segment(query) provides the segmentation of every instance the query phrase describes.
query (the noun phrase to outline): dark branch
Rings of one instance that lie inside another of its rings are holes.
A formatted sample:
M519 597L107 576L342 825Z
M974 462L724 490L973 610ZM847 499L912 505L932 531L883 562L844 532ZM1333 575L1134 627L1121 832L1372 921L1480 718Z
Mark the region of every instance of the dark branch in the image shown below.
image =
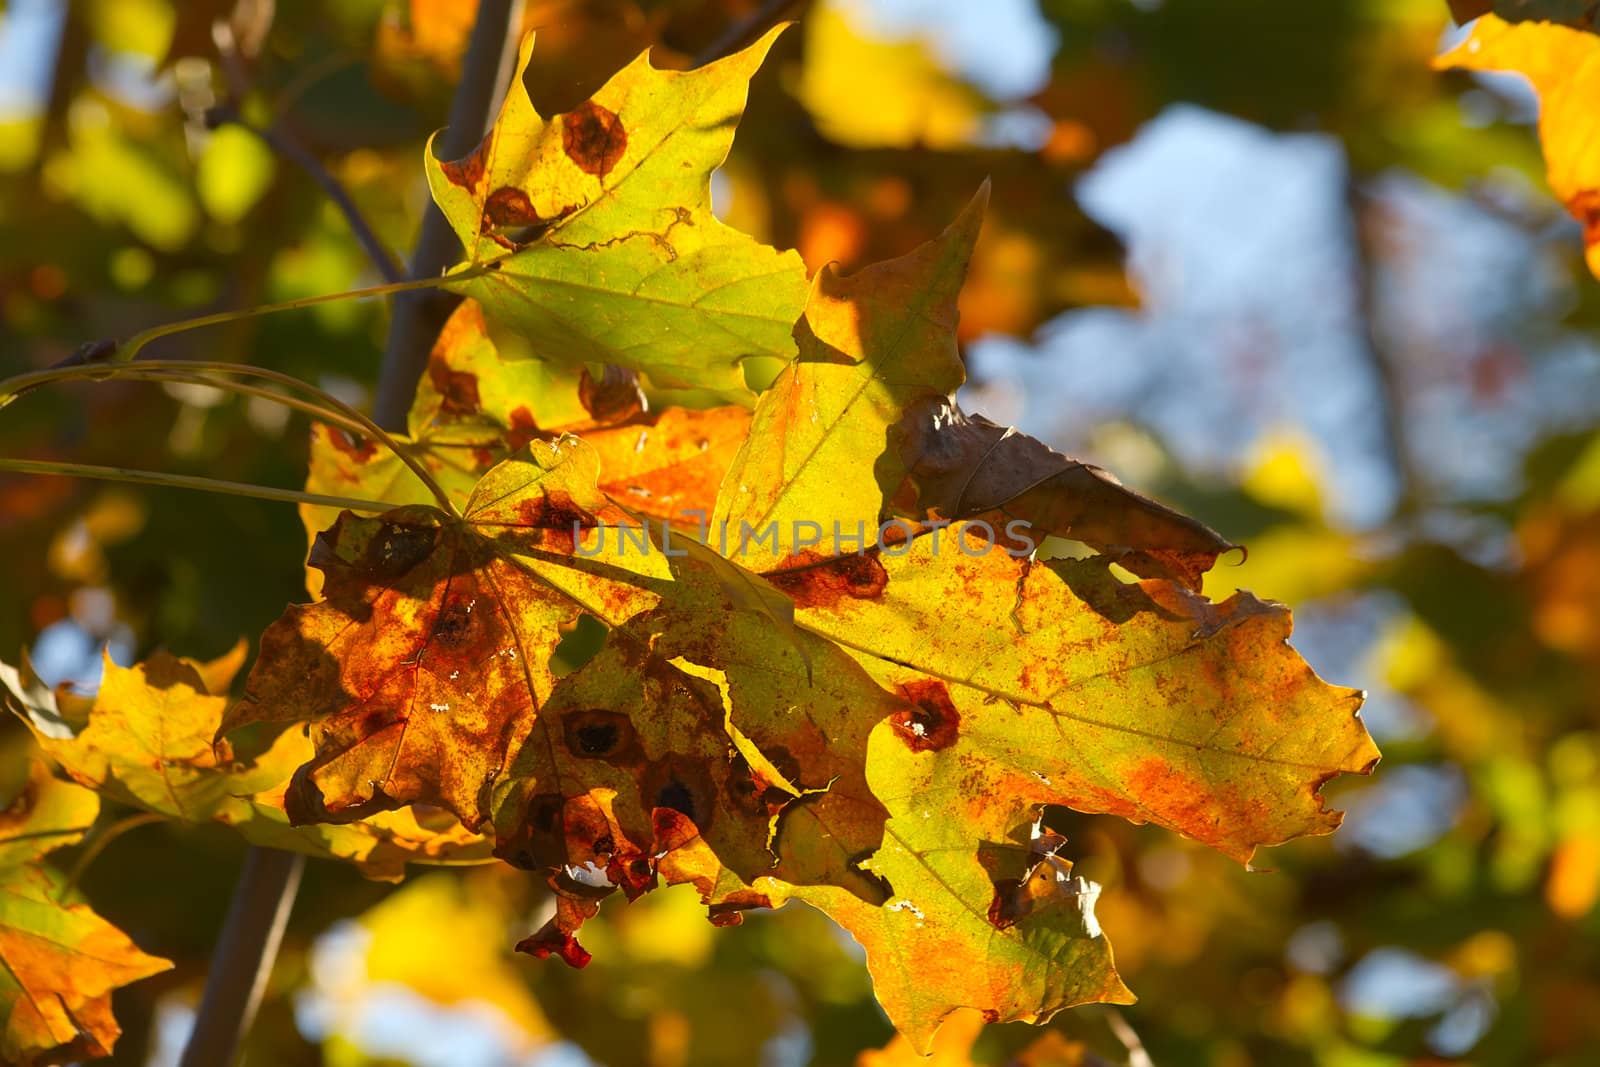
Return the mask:
M463 64L463 80L457 87L446 128L436 141L436 153L443 159L456 159L468 154L482 138L493 119L493 108L514 67L522 0L481 0ZM381 368L373 414L378 425L390 430L403 430L415 391L440 328L457 301L446 293L431 291L398 295L394 302L391 328ZM430 199L425 211L409 273L412 279L437 277L459 257L461 248L447 220Z
M787 18L797 16L809 0L769 0L743 19L729 26L721 35L694 57L693 66L698 68L730 55L761 37L768 29Z
M240 1042L253 1021L274 962L293 904L304 867L304 855L253 846L246 856L222 934L214 950L207 982L192 1032L178 1067L226 1067L234 1061Z
M352 232L387 283L401 282L407 278L399 264L360 212L344 187L316 156L280 127L261 128L248 123L231 106L214 109L207 117L212 125L231 123L249 131L259 137L276 153L298 166L319 185L344 216Z

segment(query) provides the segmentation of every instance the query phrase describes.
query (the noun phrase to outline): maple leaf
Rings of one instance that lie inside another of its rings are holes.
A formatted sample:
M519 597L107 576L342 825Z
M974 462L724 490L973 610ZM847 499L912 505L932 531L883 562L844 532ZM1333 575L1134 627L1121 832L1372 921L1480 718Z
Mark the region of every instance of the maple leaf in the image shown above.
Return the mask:
M368 877L399 881L408 862L471 863L489 860L489 843L447 818L430 818L413 811L385 812L349 825L289 826L282 795L292 772L311 757L311 743L301 732L285 731L260 751L238 752L226 741L213 742L228 702L225 695L246 654L243 642L215 662L201 663L158 652L145 662L125 669L104 655L102 684L91 699L26 684L16 670L0 665L6 701L31 729L42 751L75 781L116 802L192 823L215 821L230 826L254 844L352 862Z
M709 175L725 160L751 79L781 28L733 56L693 71L657 70L642 54L586 102L547 121L536 112L521 78L533 52L531 34L522 44L516 76L495 125L473 152L461 160L439 161L428 148L426 167L433 196L466 248L466 262L446 286L478 300L499 338L538 358L576 368L584 363L613 364L639 371L661 386L706 388L732 401L747 397L744 360L788 360L794 348L788 332L804 298L804 268L796 252L779 253L724 225L710 211Z
M1230 544L1205 526L1122 487L1100 469L1061 456L1030 437L963 414L950 397L965 379L955 337L956 299L982 220L987 183L943 236L905 256L841 278L828 266L818 272L796 334L799 353L757 405L748 440L725 476L712 526L740 550L775 526L774 554L796 565L849 552L847 537L864 529L869 541L890 514L913 518L1023 520L1034 538L1050 532L1113 553L1127 568L1145 576L1174 577L1192 586Z
M286 797L292 821L344 821L418 802L444 807L474 829L486 816L483 793L521 743L557 680L549 662L566 629L584 612L609 625L630 617L656 600L646 587L660 559L645 555L576 557L576 528L625 519L598 491L596 454L575 437L525 448L483 475L458 518L423 506L406 507L369 519L346 513L317 540L310 561L325 573L324 601L291 608L263 634L261 654L240 701L225 715L220 734L254 722L309 722L317 756L298 770Z
M1474 24L1466 38L1433 61L1435 69L1463 69L1479 71L1512 71L1528 77L1540 98L1539 127L1551 190L1582 225L1590 270L1600 277L1600 136L1593 102L1600 90L1600 36L1559 25L1534 22L1512 24L1494 15L1485 15Z
M834 641L907 706L876 729L868 762L870 788L890 811L883 847L862 865L892 885L896 900L877 908L820 888L789 891L829 912L868 947L868 966L890 1019L922 1047L945 1013L972 1006L999 1020L1039 1018L1077 1001L1126 996L1091 911L1065 906L1093 899L1055 887L1052 905L1006 926L1006 881L1027 885L1032 873L997 876L983 858L1017 839L1046 803L1158 823L1247 862L1257 847L1336 828L1317 791L1340 771L1369 771L1378 756L1357 715L1361 694L1328 686L1287 646L1289 611L1243 593L1215 605L1192 591L1224 542L1204 528L1093 475L1088 542L1107 551L1088 560L1045 562L999 550L976 523L914 528L859 553L803 553L794 531L803 520L874 520L916 480L916 467L895 446L909 435L936 449L941 426L918 423L922 405L960 384L954 353L955 297L978 224L982 195L942 237L902 258L842 280L820 273L798 333L802 353L757 405L750 443L726 477L716 515L743 524L777 522L781 559L763 575L794 598L796 627ZM1029 488L1028 514L1073 516L1084 484L1077 475ZM1128 560L1164 576L1126 585L1109 570L1112 560ZM991 966L974 974L970 956L939 949L967 945ZM924 464L924 481L941 500L947 494ZM959 438L947 452L964 458L975 451ZM982 507L1009 504L998 491Z
M1092 1002L1130 1003L1134 1000L1115 969L1111 947L1093 912L1101 887L1071 873L1071 863L1052 854L1060 839L1036 852L1024 841L993 839L977 843L963 812L952 812L949 782L940 780L942 769L916 765L893 749L905 747L887 723L874 734L869 752L869 779L893 815L885 827L883 846L861 866L893 887L888 901L877 905L827 886L786 886L764 878L755 884L777 904L788 898L803 900L830 915L864 947L876 997L891 1021L917 1051L925 1053L944 1018L962 1008L978 1010L986 1020L1044 1022L1061 1009ZM982 799L997 808L1006 807L1001 795L984 793Z
M556 872L554 887L571 895L595 897L574 884L574 872L587 869L589 889L643 891L659 870L668 882L693 882L717 919L736 922L739 910L768 903L748 888L756 878L774 876L796 884L827 884L876 903L884 899L882 887L855 865L879 846L886 812L866 784L865 750L869 732L904 702L876 685L847 654L826 641L773 624L772 616L746 606L764 583L750 574L745 585L730 585L725 572L735 564L693 553L673 560L675 583L661 604L611 631L596 657L558 684L496 798L499 853L521 867ZM582 916L574 916L561 932L571 935ZM771 598L788 605L781 594L767 586Z
M633 382L595 383L586 372L567 374L539 360L503 360L487 335L477 302L467 300L455 311L442 330L409 417L410 437L402 440L457 505L464 506L484 473L531 441L553 441L568 433L580 435L598 457L600 492L625 503L636 516L670 523L686 533L697 529L711 512L722 477L749 433L750 411L737 405L700 410L672 407L653 413L626 399L638 394ZM319 424L313 427L308 492L362 497L399 506L434 502L431 491L397 455L372 443L355 444L339 429ZM336 508L304 504L299 509L310 543L339 517ZM320 595L322 571L308 567L308 587L313 596Z
M966 1009L953 1014L934 1040L928 1055L921 1055L907 1038L898 1035L883 1048L864 1051L857 1058L855 1067L976 1067L984 1061L975 1057L975 1045L985 1026L982 1014L976 1010ZM1051 1030L1041 1034L1025 1047L1006 1060L1007 1067L1092 1067L1106 1062L1090 1055L1083 1044L1066 1039L1061 1033Z
M90 791L52 779L44 766L35 761L23 790L0 815L0 1015L5 1021L0 1036L0 1059L9 1064L57 1063L110 1055L120 1030L112 1014L111 995L115 989L171 968L169 961L143 953L127 936L76 899L61 876L39 862L46 853L80 840L97 814L99 801Z

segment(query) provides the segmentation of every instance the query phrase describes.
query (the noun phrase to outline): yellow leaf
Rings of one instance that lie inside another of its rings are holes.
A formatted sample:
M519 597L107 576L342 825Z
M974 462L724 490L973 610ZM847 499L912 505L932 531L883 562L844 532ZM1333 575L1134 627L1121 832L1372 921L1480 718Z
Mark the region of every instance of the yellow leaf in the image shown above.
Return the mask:
M804 268L796 252L781 253L723 225L710 210L710 175L726 158L749 84L781 27L743 51L695 71L657 70L643 54L575 110L546 120L535 111L521 76L532 56L532 36L523 43L516 77L495 125L471 155L455 161L425 160L433 196L467 249L450 287L480 302L491 330L522 339L536 357L574 368L589 363L627 366L665 387L702 387L735 402L749 397L741 364L752 357L789 358L793 351L790 329L804 299Z
M1467 38L1434 61L1436 68L1517 72L1529 78L1540 97L1539 126L1551 189L1583 227L1590 269L1600 277L1600 111L1593 103L1600 95L1600 35L1543 22L1508 23L1492 13L1477 20Z
M53 780L43 766L35 763L23 792L0 815L0 1016L5 1022L0 1037L0 1061L18 1066L108 1056L121 1032L110 1010L113 990L170 968L171 962L143 953L126 935L68 894L63 877L37 862L46 852L79 841L98 810L98 799L86 789Z

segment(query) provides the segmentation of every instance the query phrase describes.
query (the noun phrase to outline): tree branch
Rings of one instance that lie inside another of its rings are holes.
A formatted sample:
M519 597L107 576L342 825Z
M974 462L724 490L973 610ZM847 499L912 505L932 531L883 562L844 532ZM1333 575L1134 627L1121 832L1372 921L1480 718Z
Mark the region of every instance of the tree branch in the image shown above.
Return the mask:
M209 110L205 116L206 126L213 128L229 122L256 135L276 153L292 162L316 182L344 216L353 233L386 282L393 283L405 280L405 275L389 250L376 235L343 186L313 153L282 127L282 119L269 128L258 127L246 121L238 108L249 91L252 80L229 22L220 19L212 25L212 37L220 58L220 65L229 90L226 102Z
M248 1031L265 989L298 888L305 862L303 855L253 846L248 852L232 900L223 933L213 953L209 976L191 1035L178 1067L226 1067L233 1062L243 1035Z
M455 93L446 128L437 140L437 153L444 159L457 159L471 151L489 128L496 103L513 70L522 6L521 0L481 0L463 64L463 78ZM392 324L381 368L373 413L375 421L386 429L403 431L415 391L439 331L458 299L441 292L403 294L394 300ZM429 198L409 272L412 279L436 277L457 259L461 248L447 220Z
M406 275L392 254L373 230L340 182L313 153L280 127L258 127L247 122L230 105L211 110L206 119L212 126L231 123L256 135L273 151L296 165L321 187L327 196L343 214L353 234L387 284L406 280Z
M178 1067L224 1067L231 1063L256 1011L293 905L304 866L303 855L251 847L237 884L227 921L216 948L196 1024ZM481 0L450 114L449 127L440 139L441 151L451 159L470 152L487 127L493 106L515 55L515 27L520 23L522 0ZM404 429L412 398L434 340L452 304L433 291L398 294L380 380L374 420L386 429ZM411 278L436 277L458 255L458 246L446 220L430 200L411 266Z
M717 38L693 58L692 65L697 68L707 65L732 53L756 40L769 28L806 5L809 0L768 0L764 4L739 21L731 25Z

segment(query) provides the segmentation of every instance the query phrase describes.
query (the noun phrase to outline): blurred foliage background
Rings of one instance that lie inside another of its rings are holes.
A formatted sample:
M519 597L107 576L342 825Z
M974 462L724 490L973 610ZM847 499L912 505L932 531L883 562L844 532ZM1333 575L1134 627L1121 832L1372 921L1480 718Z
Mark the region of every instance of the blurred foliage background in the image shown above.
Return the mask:
M961 307L970 406L1021 427L1199 516L1251 551L1210 576L1214 597L1244 586L1295 606L1296 645L1325 678L1370 690L1366 719L1386 754L1377 775L1329 788L1351 815L1340 834L1276 849L1257 874L1162 831L1056 811L1081 873L1105 884L1099 911L1138 1006L1065 1013L1050 1028L1114 1063L1133 1063L1128 1027L1157 1065L1594 1064L1600 1057L1600 288L1584 269L1579 228L1544 191L1531 92L1518 78L1433 73L1428 60L1452 34L1444 0L814 0L755 81L749 112L713 192L726 220L782 247L851 269L931 238L989 175L994 199ZM299 144L342 182L388 248L407 255L425 200L421 143L444 119L473 12L468 0L340 0L325 4L154 0L11 0L0 6L0 374L44 367L90 341L187 316L378 283L381 279L318 184L246 127L206 121L218 104ZM685 887L609 908L584 931L596 961L583 973L510 955L509 945L540 922L544 893L510 870L421 873L395 888L319 862L310 870L249 1056L253 1063L586 1066L846 1065L890 1040L853 943L799 905L716 932ZM291 505L0 474L0 651L28 650L45 678L94 685L102 643L123 663L157 648L211 658L303 596L303 535ZM307 427L274 408L197 388L103 385L34 393L0 415L5 455L106 463L283 486L304 480ZM113 840L83 878L94 907L179 968L118 994L119 1063L175 1063L244 847L222 829L146 826ZM527 0L525 23L540 34L528 86L543 114L571 108L645 46L661 65L683 65L760 5L752 0ZM368 300L242 322L159 341L160 356L243 360L295 374L358 404L369 399L388 319L383 302ZM969 1062L999 1065L1038 1035L1020 1024L981 1031ZM237 61L221 60L211 25L221 19ZM20 766L21 731L7 722L0 740ZM892 1049L863 1064L917 1063Z

